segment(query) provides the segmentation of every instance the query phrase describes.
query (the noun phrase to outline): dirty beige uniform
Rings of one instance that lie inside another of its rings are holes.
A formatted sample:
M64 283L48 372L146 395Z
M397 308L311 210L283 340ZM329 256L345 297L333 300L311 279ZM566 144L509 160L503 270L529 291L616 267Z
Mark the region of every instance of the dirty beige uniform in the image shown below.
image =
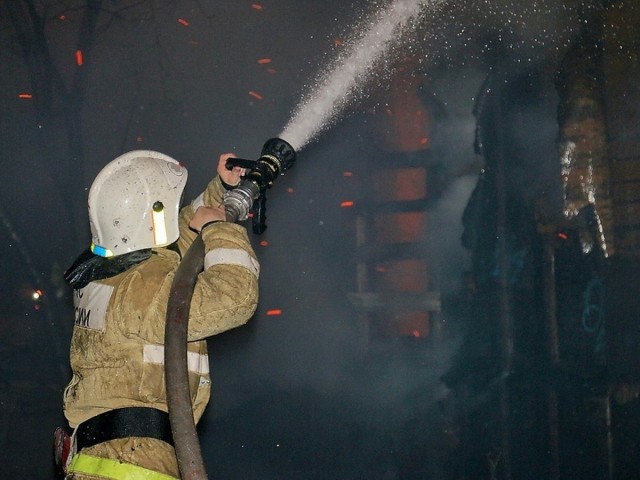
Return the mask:
M150 258L111 278L95 281L75 293L76 318L71 344L71 363L73 377L64 394L64 411L71 427L103 412L117 408L143 406L167 411L164 376L164 336L166 308L172 281L180 260L177 253L165 248L154 249ZM257 306L259 266L243 226L221 221L207 227L202 232L205 249L205 270L199 275L192 299L189 321L188 366L195 422L201 418L210 396L210 380L206 338L244 324L253 314ZM84 449L81 453L130 463L175 477L179 475L173 447L161 441L150 438L128 438L109 441ZM187 226L196 208L202 205L218 206L221 202L223 187L217 176L193 203L181 210L179 248L183 255L196 235ZM75 473L66 478L100 478Z

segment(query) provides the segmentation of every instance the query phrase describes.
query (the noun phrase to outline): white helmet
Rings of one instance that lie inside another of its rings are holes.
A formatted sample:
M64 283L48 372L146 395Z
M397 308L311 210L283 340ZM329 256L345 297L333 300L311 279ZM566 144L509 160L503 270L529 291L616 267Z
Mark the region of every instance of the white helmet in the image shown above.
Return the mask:
M148 248L169 245L179 238L179 224L178 217L182 193L186 184L188 174L186 169L171 157L155 151L137 150L124 154L107 164L96 177L90 189L88 202L92 242L91 249L94 254L108 257Z

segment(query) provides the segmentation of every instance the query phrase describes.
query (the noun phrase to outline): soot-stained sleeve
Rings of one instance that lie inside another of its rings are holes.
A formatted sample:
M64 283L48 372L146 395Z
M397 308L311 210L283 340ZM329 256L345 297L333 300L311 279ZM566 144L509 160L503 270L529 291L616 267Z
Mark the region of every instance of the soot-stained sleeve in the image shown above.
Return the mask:
M192 299L189 324L189 340L198 340L242 325L248 321L256 310L258 301L258 288L259 266L255 253L252 249L245 227L227 222L218 222L207 227L201 232L205 247L205 268L198 278Z

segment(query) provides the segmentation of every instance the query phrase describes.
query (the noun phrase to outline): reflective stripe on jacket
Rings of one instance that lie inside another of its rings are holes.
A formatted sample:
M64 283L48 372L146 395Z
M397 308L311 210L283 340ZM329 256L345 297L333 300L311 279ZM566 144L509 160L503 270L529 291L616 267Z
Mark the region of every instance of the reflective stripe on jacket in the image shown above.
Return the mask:
M80 475L94 475L104 479L123 480L179 480L178 478L141 467L111 459L92 456L80 453L74 456L68 468L68 478L76 478Z

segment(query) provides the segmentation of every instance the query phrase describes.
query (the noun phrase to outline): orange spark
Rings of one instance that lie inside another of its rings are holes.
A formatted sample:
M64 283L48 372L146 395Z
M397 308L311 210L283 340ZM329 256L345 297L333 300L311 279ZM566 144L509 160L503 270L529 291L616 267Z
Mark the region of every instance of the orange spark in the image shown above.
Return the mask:
M21 99L32 99L33 97L33 95L29 93L22 93L17 96Z
M294 191L295 190L291 187L288 187L287 190L288 193L293 193Z
M562 232L560 232L556 235L560 238L564 240L568 239L568 235Z
M268 241L264 240L263 240L259 242L259 245L265 247L269 245Z
M257 10L263 10L263 6L261 4L254 3L250 6L254 9Z
M417 330L413 330L412 333L413 337L417 338L421 337L421 333L420 331L416 329Z
M344 173L343 171L343 177L351 177L353 176L353 172L349 171L345 171Z
M278 316L282 314L282 310L280 309L269 309L271 310L267 310L266 315L269 316Z
M354 202L352 201L345 201L341 202L340 206L343 208L353 207L354 206Z
M265 64L270 64L272 61L272 59L268 58L262 58L257 60L257 63L262 65Z
M429 141L428 137L422 137L420 140L420 144L423 145L425 145L429 143Z
M81 50L76 50L75 55L76 60L76 64L79 66L82 66L83 64L83 54Z
M259 100L263 100L263 96L258 93L254 91L249 91L249 95L250 95L255 98Z
M182 25L186 27L187 26L189 26L189 22L186 19L180 18L179 17L177 21Z

